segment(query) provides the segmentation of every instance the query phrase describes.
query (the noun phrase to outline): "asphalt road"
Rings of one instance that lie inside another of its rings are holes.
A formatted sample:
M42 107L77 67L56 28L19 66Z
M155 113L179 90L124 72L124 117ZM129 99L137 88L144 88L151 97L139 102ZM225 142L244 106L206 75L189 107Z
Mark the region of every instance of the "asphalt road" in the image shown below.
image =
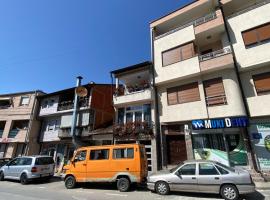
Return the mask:
M117 200L150 200L154 199L161 200L202 200L206 199L215 200L222 200L218 195L200 194L192 193L173 193L169 195L165 196L161 196L157 194L150 192L143 188L133 188L131 192L123 193L117 191L115 185L93 184L84 184L75 189L67 190L64 186L63 182L57 179L55 179L48 183L41 182L37 182L26 185L22 185L15 181L8 181L0 182L0 200ZM265 190L263 191L258 191L253 194L245 196L243 199L250 200L261 200L270 199L270 190Z

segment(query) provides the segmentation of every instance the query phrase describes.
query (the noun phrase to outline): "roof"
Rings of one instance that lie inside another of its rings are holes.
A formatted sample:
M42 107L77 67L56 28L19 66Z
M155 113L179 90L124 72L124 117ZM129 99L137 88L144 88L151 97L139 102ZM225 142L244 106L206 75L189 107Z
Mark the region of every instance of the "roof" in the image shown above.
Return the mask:
M193 1L180 7L181 8L177 8L177 9L173 11L168 13L168 14L163 15L163 16L151 21L150 24L151 24L161 19L174 13L192 4L200 0L193 0Z
M13 96L27 94L33 94L37 92L38 93L47 94L41 90L35 90L33 91L28 91L22 92L10 93L4 94L0 94L0 97L9 96Z
M140 63L126 67L115 70L110 72L112 74L119 74L125 72L126 72L137 69L143 68L147 66L152 65L152 62L148 61L146 61L141 63Z

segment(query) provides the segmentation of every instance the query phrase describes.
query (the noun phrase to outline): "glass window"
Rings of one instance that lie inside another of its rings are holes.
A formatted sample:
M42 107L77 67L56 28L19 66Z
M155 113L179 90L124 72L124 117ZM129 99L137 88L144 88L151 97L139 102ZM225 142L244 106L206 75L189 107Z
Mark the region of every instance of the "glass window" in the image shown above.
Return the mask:
M209 163L202 163L200 164L199 165L199 175L219 175L219 174L215 167L213 167L215 166Z
M134 158L134 148L124 148L120 149L114 149L113 152L113 158L116 159L121 159L130 158L128 159Z
M130 113L126 113L126 122L133 122L133 113L132 112Z
M229 174L229 172L221 167L217 165L215 165L218 170L220 173L220 174L225 175L225 174Z
M31 165L32 163L32 158L22 158L20 163L22 164L20 165Z
M178 170L180 171L178 171L180 175L195 175L196 173L196 164L187 164L185 165Z
M90 160L101 160L108 159L109 157L109 150L107 149L102 149L100 150L91 150L90 156Z
M79 162L77 161L82 161L86 160L86 155L87 151L86 150L84 151L80 151L76 153L75 160L75 161Z
M18 165L19 161L19 159L16 159L12 160L9 164L10 166L14 166Z
M151 123L151 105L150 104L146 104L144 105L143 105L144 119L145 122Z
M21 103L20 104L21 106L26 105L30 104L29 103L30 98L27 96L22 96L21 99Z
M35 165L45 165L54 164L54 161L52 157L38 157L40 158L36 158Z
M123 108L119 108L118 111L118 124L123 124L124 122L125 109Z

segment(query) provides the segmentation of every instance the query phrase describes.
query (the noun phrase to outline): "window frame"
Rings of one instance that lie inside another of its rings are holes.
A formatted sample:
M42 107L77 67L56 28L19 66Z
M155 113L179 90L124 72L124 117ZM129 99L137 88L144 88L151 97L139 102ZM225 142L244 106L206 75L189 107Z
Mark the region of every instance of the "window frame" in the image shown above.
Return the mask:
M135 158L135 152L134 147L124 147L120 148L114 148L112 152L113 154L112 158L115 160L119 160L130 159L130 160ZM118 158L115 157L115 151L118 150L122 150L122 149L126 150L124 152L124 157ZM131 158L127 157L128 155L128 149L132 149L133 151L133 157Z
M30 96L26 96L28 95L24 96L21 96L20 101L20 106L28 106L30 103ZM28 103L26 104L22 104L24 99L28 98L26 99L28 99Z
M217 176L221 175L221 174L218 169L217 169L213 163L209 163L205 162L206 163L198 163L198 175L201 176ZM214 169L216 170L217 174L200 174L200 165L202 164L207 164L213 166Z
M109 160L110 158L110 149L109 148L105 148L103 149L90 149L89 160L92 161L100 161ZM101 151L104 150L108 151L107 154L107 158L97 159L92 159L91 156L92 154L91 153L95 151Z

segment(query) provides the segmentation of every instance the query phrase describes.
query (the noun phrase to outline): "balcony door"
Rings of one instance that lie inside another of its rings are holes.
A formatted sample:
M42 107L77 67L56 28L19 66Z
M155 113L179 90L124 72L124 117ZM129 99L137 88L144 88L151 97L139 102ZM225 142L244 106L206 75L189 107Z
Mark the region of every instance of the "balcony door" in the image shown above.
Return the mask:
M149 104L144 104L146 105L132 106L124 108L119 108L118 111L118 123L122 123L137 122L143 122L145 121L150 123L151 121L151 105Z

